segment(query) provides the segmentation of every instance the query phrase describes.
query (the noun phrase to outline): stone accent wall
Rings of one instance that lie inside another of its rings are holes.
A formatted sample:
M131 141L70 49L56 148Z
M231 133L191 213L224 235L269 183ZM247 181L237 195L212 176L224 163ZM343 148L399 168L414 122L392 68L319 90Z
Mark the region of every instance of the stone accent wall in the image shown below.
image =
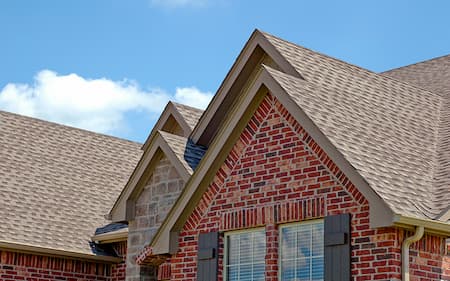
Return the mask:
M249 122L197 206L191 214L179 236L179 252L171 257L171 280L196 281L197 255L197 241L199 233L204 232L218 231L222 233L226 231L256 227L266 227L266 281L278 280L279 269L278 264L279 224L349 212L352 216L351 225L352 263L351 267L353 280L401 280L401 244L404 230L393 228L371 229L369 222L369 204L364 197L318 145L275 98L269 94L263 101ZM439 274L441 279L447 280L446 275L436 271L443 265L441 256L430 256L430 262L437 262L436 266L418 268L432 279L434 273ZM219 253L219 281L223 275L223 237L221 235ZM417 260L412 262L426 262Z
M163 157L156 166L151 177L136 201L135 219L129 223L128 249L127 256L127 281L150 280L156 280L157 270L149 266L138 266L136 263L136 257L149 243L171 208L178 197L184 185L183 181L175 168L166 157Z

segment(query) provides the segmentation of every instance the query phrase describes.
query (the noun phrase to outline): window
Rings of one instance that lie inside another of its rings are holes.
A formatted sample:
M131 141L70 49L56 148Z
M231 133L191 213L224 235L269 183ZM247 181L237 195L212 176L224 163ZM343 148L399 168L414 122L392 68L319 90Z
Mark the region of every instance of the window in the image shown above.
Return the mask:
M254 281L265 280L265 266L266 244L265 230L263 229L240 232L234 232L225 234L225 244L226 248L225 259L225 280L230 281L238 280L241 281Z
M280 227L280 280L285 281L302 281L304 280L313 281L323 280L324 270L324 258L323 235L324 235L323 220L286 225Z

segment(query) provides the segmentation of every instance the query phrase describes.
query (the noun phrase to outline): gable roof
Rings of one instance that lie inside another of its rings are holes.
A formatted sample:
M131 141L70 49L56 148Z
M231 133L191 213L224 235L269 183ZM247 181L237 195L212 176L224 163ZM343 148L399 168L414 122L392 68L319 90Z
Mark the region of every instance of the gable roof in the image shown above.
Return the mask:
M26 246L40 250L74 255L95 256L88 242L98 227L107 223L104 217L123 187L142 153L140 149L141 144L113 137L6 112L0 110L0 195L0 212L1 216L0 231L0 247L9 245Z
M435 202L434 172L438 155L438 136L441 126L443 99L439 94L407 83L390 78L307 49L259 31L255 30L191 135L194 140L209 144L208 150L174 206L151 242L152 254L170 253L176 250L177 234L208 185L207 174L213 174L233 138L245 119L245 112L251 112L260 95L267 90L276 96L289 111L302 125L307 124L307 130L319 144L360 190L369 201L373 226L408 225L419 223L426 226L429 231L450 233L450 224L438 220L448 201ZM251 61L253 54L261 51L266 54L260 55L258 60ZM237 94L233 92L233 85L239 82L241 86ZM243 73L248 63L255 71ZM221 112L220 116L229 116L218 122L217 112ZM259 66L267 61L271 67ZM228 95L232 95L232 101L226 101ZM246 78L248 83L237 80Z
M190 134L193 128L203 112L202 110L173 102L169 102L149 135L143 147L144 152L125 186L112 207L109 212L109 218L114 222L128 221L134 217L134 204L136 199L143 187L146 181L146 177L151 174L153 165L158 161L161 153L163 153L177 170L182 178L187 181L194 171L205 152L205 147L195 144L186 136Z
M200 109L186 105L174 102L171 102L175 107L179 113L183 116L183 119L191 129L191 131L194 129L204 111Z
M148 148L152 138L157 131L165 131L185 137L189 136L203 113L203 110L182 104L177 103L172 101L169 101L158 120L154 126L143 146L142 149L145 150Z
M447 201L437 204L435 199L436 189L434 182L434 171L437 167L438 154L437 150L440 119L442 115L441 108L444 101L439 94L349 64L318 53L266 34L266 36L286 58L316 90L317 95L306 97L303 93L294 94L296 103L301 106L352 165L356 168L374 189L396 213L419 218L436 219L442 211L442 203L449 205ZM314 98L321 101L313 102ZM450 126L445 131L450 132Z

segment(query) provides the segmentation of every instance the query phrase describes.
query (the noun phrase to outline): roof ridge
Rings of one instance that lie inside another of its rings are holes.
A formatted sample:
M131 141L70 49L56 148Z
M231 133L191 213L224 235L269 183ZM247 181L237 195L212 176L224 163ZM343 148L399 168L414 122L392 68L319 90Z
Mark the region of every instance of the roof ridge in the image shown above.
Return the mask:
M261 31L263 34L269 36L286 43L291 44L308 51L313 52L320 55L338 62L343 63L347 65L352 66L370 73L374 74L378 74L378 73L363 67L343 60L326 54L298 44L279 37L266 32Z
M346 65L350 66L363 71L371 75L374 75L381 78L390 80L407 86L426 91L430 93L438 95L437 93L428 89L423 88L414 84L413 84L384 75L384 72L380 73L378 73L363 67L357 65L329 55L323 53L300 45L289 41L271 34L266 32L260 31L263 35L272 37L276 39L295 46L304 50L315 53L328 59L330 59L336 62L345 64ZM450 56L450 53L449 55L446 56Z
M181 106L185 107L199 111L204 112L204 110L197 107L196 107L189 105L178 102L172 101L173 100L169 101L171 103L175 105L175 106L179 105L177 106Z
M380 74L384 74L389 72L398 70L409 67L421 64L429 63L430 62L441 59L446 57L450 57L450 54L445 54L447 55L443 55L435 57L434 57L430 59L420 61L410 64L398 67L380 72L378 73Z
M0 114L13 115L17 117L30 120L34 122L39 122L41 123L68 129L73 130L79 131L93 135L97 135L98 136L117 140L131 143L139 145L142 145L142 143L110 135L103 133L96 132L81 128L69 125L58 123L54 121L45 120L37 117L34 117L16 113L7 111L0 109Z

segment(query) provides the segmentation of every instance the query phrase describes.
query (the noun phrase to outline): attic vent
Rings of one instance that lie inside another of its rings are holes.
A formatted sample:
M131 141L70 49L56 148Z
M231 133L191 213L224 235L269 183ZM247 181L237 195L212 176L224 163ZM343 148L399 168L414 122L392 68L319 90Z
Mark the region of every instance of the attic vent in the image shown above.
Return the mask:
M167 119L163 126L162 126L161 130L169 133L181 136L184 136L183 130L182 128L177 121L171 114Z

